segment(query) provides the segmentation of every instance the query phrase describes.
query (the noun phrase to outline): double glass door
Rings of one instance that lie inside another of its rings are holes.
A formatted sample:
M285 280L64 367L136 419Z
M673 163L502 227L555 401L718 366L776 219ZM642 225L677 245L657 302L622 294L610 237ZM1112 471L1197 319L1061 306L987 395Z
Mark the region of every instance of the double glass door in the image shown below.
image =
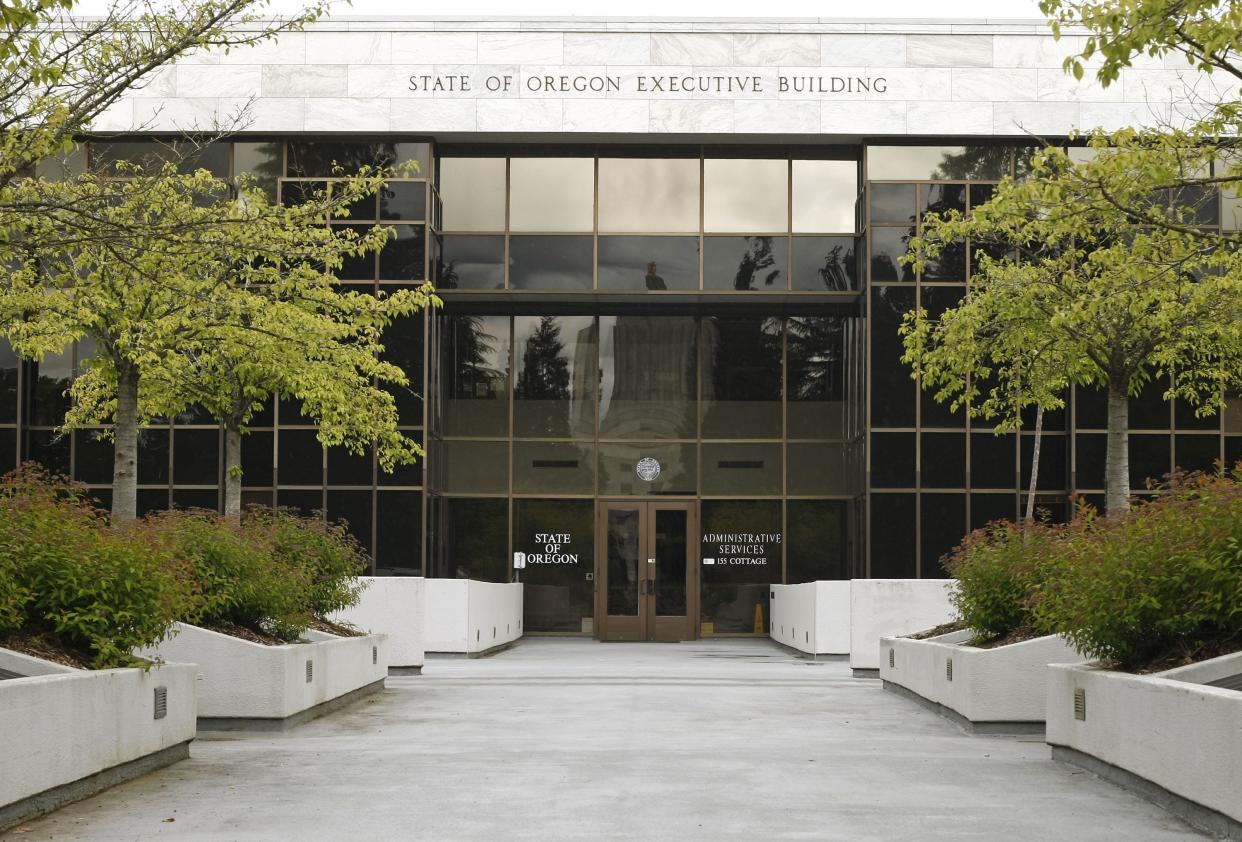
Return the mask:
M693 502L616 502L600 501L597 545L599 561L596 616L602 619L598 634L601 640L674 641L695 639L694 621L698 613L698 569L691 552L695 533Z

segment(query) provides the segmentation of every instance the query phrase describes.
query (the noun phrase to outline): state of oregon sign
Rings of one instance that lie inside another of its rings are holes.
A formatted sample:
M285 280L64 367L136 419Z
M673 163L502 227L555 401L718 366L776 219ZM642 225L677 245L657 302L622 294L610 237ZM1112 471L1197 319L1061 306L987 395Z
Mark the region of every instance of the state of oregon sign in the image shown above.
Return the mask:
M647 482L651 482L655 480L659 477L661 471L661 467L658 461L651 457L643 457L637 462L635 470L639 478Z

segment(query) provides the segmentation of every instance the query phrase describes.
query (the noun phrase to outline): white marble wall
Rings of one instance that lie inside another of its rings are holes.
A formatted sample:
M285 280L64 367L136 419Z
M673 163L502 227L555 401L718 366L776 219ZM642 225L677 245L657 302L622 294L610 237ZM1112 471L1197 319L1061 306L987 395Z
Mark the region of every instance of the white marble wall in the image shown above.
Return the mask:
M1142 57L1106 90L1089 78L1079 83L1060 69L1063 58L1083 43L1081 34L1055 41L1040 23L842 23L807 21L676 22L597 20L439 21L401 18L383 22L334 19L270 43L225 54L202 53L163 70L95 123L97 131L202 130L242 120L246 132L542 133L920 135L1060 135L1075 129L1177 120L1190 113L1189 86L1204 92L1205 80L1180 65L1178 56L1164 61ZM742 76L758 78L761 91L638 91L639 79L654 76ZM781 76L883 77L887 90L856 93L780 92ZM616 77L621 90L548 92L530 87L546 77ZM471 91L410 90L411 76L469 77ZM488 91L488 78L510 79L509 90Z

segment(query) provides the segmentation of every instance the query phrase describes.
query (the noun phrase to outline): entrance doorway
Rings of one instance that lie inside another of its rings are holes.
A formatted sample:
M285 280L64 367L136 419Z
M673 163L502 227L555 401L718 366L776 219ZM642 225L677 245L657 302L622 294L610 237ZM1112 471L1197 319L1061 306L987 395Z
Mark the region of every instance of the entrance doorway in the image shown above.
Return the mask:
M694 562L695 508L693 502L671 502L601 501L598 508L596 617L600 618L598 637L602 640L647 641L678 641L695 639L699 589L697 566Z

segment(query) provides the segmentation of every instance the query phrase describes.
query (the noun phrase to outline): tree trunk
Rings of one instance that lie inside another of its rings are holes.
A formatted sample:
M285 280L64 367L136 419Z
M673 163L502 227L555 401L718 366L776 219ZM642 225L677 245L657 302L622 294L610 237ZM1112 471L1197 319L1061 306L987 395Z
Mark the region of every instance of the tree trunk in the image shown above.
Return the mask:
M115 438L112 498L112 521L115 526L136 519L137 475L138 400L139 375L137 369L129 364L122 364L117 369L117 403L114 434Z
M1105 468L1106 516L1112 516L1128 511L1129 471L1128 444L1128 397L1123 385L1117 382L1121 378L1114 378L1110 383L1108 396L1107 435L1107 448Z
M241 451L242 433L238 427L226 424L224 462L225 467L224 482L224 517L227 522L236 526L240 525L242 479L241 464Z
M1024 522L1028 525L1034 523L1035 501L1039 470L1044 410L1042 405L1037 407L1037 411L1034 428L1033 450L1031 460L1031 471L1027 502L1024 518Z

